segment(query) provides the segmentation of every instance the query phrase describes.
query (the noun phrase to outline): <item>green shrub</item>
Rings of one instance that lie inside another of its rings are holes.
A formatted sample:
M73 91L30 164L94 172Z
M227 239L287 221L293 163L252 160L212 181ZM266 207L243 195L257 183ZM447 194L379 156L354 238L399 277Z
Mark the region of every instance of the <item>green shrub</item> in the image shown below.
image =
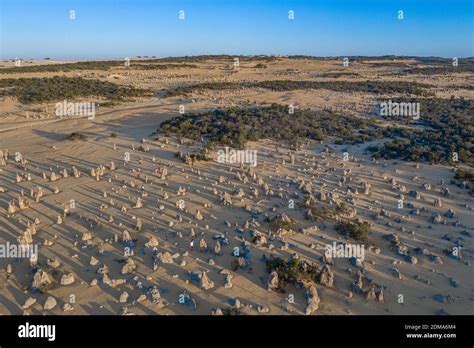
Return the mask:
M459 99L448 99L432 98L430 99L411 99L406 102L419 102L422 110L421 117L417 122L422 128L406 127L389 127L383 131L383 136L392 139L377 148L373 147L366 149L373 153L375 158L394 159L401 159L409 161L424 161L434 163L451 163L454 152L458 152L459 162L474 164L474 152L473 148L474 138L474 101ZM402 124L407 125L412 121L404 117L391 117Z
M344 235L369 245L369 241L370 225L364 222L360 223L348 222L340 222L335 226L335 230Z
M254 141L262 139L271 139L287 141L294 144L309 139L321 140L327 136L342 136L345 141L352 142L357 140L354 134L357 129L375 128L372 136L382 135L382 130L367 120L346 115L337 114L329 110L316 111L308 109L295 109L293 114L288 114L289 106L273 104L271 106L254 108L240 108L236 107L214 110L202 113L191 113L165 121L161 125L159 130L169 136L173 135L198 140L205 136L208 142L213 145L225 145L240 148L244 148L247 141ZM367 138L371 135L367 132Z
M274 91L285 91L315 89L324 89L339 92L363 92L377 94L392 94L397 93L409 95L414 95L427 96L433 94L427 89L434 86L414 82L398 81L314 81L302 80L298 81L292 80L270 80L272 81L240 82L209 82L186 86L181 86L167 91L166 97L185 96L193 92L198 92L206 90L221 90L251 88L262 88Z
M0 96L10 96L15 97L22 103L26 104L70 99L72 100L78 97L89 97L93 96L116 101L123 101L135 97L147 96L152 95L151 91L136 88L128 86L122 86L110 82L76 77L55 76L51 78L30 78L8 79L0 79Z
M76 140L84 140L88 137L82 133L78 132L74 132L70 134L64 139L67 140L73 141Z
M232 262L231 260L230 269L233 271L237 271L240 267L238 260L233 260Z
M229 307L222 309L223 315L227 316L234 315L239 315L241 314L241 310L239 308L233 307Z
M266 260L266 268L268 273L276 271L278 275L279 285L279 291L284 292L285 285L291 284L295 285L302 281L316 281L316 278L319 272L318 268L314 265L300 259L294 258L285 259L271 256L270 258Z
M274 232L278 231L280 229L291 230L295 230L296 226L295 220L289 217L285 214L281 214L274 217L270 222L270 230Z
M455 179L462 180L466 180L472 182L474 182L474 172L466 170L460 169L456 170Z

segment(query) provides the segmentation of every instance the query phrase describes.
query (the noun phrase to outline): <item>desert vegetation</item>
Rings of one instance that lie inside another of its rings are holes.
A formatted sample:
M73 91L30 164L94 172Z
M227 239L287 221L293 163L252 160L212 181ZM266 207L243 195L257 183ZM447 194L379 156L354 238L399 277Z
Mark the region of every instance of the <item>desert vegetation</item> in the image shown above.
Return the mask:
M292 258L286 259L279 257L274 257L272 256L266 260L266 267L268 272L277 271L279 282L279 286L278 290L281 292L285 292L285 287L290 284L293 285L297 285L302 282L307 281L316 281L319 271L316 265L307 262L298 258Z
M474 172L472 171L461 169L456 170L455 179L460 180L464 180L474 183Z
M136 70L157 70L178 69L191 69L198 68L198 65L194 64L152 64L138 63L134 63L130 65L130 67Z
M296 229L296 225L295 221L291 218L284 214L282 215L278 215L273 218L270 222L270 229L272 232L276 232L281 229L287 230L289 231L294 230Z
M369 245L369 241L370 225L364 222L359 222L341 221L335 226L335 230L347 237L350 237L356 240L364 243Z
M80 132L72 132L72 133L67 136L66 136L65 140L75 141L76 140L84 140L88 137L86 135Z
M284 140L292 142L307 138L321 140L328 136L334 136L349 140L358 139L354 135L355 129L368 128L370 123L366 120L337 114L330 111L316 111L295 109L293 115L288 112L288 106L274 104L268 107L258 108L243 108L233 107L225 109L219 109L203 113L192 113L169 120L162 123L160 129L164 133L198 140L204 136L212 143L243 147L247 141L257 140L266 138Z
M73 77L55 76L55 77L7 79L0 79L0 96L11 96L17 98L21 103L28 104L67 99L73 99L79 97L98 97L110 100L119 101L142 96L151 95L150 91L127 86L118 85L110 82L90 79L86 79L79 77Z
M395 159L402 159L411 161L450 162L453 158L453 153L458 153L459 161L473 163L474 123L474 105L471 100L457 99L444 99L434 98L432 99L414 99L409 102L419 102L422 110L418 128L412 127L390 127L384 131L384 136L394 139L378 147L369 148L369 151L373 152L376 158ZM412 121L398 117L397 122L407 124Z
M385 94L402 93L408 95L428 96L432 93L428 90L432 85L410 82L392 81L313 81L273 80L275 81L239 82L211 82L179 87L166 91L166 97L185 96L193 92L199 92L207 90L221 90L257 88L261 88L274 91L286 91L312 89L324 89L339 92L363 92L377 94Z
M451 65L442 66L428 67L419 67L406 69L401 72L404 74L411 74L432 75L448 74L455 73L470 73L474 72L474 65L463 65L455 67Z
M164 62L158 59L150 59L146 60L130 61L130 66L126 67L124 60L104 61L90 61L70 63L52 64L48 64L28 66L12 67L0 69L0 74L29 73L63 72L67 72L89 70L94 70L107 71L113 68L123 67L123 69L131 68L138 70L160 70L186 68L197 68L198 66L194 64L181 64L177 63L173 64Z
M84 62L68 63L54 64L50 64L27 66L12 67L0 69L0 74L25 73L64 72L87 70L108 70L112 67L123 66L125 61L86 61Z

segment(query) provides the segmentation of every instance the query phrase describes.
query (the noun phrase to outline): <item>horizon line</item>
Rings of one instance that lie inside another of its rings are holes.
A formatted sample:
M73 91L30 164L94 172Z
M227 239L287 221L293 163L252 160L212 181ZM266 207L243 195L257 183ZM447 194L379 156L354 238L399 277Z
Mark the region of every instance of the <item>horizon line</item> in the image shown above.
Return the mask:
M217 57L265 57L288 58L310 58L329 59L352 58L387 58L391 57L396 58L403 58L407 59L412 58L432 58L451 59L455 58L462 59L474 59L474 56L450 56L428 55L399 55L395 54L373 55L317 55L295 54L233 54L221 53L219 54L204 54L182 55L169 55L165 56L149 55L119 56L114 56L91 58L79 58L63 57L59 58L47 56L43 58L33 57L29 58L15 57L1 57L1 61L8 61L17 59L26 60L44 60L65 61L69 60L82 61L111 60L122 60L126 58L149 58L158 59L189 58L204 57L208 56L210 58Z

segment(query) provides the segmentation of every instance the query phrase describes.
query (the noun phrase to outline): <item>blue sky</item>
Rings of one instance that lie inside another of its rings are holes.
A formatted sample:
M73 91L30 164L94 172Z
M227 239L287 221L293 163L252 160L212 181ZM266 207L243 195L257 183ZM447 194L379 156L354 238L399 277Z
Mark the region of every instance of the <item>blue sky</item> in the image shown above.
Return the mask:
M40 58L49 57L53 59L120 58L139 55L172 56L207 54L296 54L322 56L381 55L387 54L456 57L474 56L474 27L473 0L191 0L0 0L1 5L0 40L0 57L5 58ZM294 10L295 20L288 20L288 10ZM74 20L69 19L69 10L74 10L77 16ZM185 20L179 20L178 15L180 10L185 10ZM399 9L404 12L404 20L397 19Z

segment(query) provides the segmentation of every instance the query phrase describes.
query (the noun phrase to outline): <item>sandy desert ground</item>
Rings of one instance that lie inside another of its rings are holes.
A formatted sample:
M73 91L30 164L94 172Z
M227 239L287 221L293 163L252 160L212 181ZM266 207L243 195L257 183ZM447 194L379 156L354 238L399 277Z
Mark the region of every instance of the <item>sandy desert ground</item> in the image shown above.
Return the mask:
M95 118L58 118L53 111L57 100L25 105L9 95L0 98L0 148L7 159L0 167L0 243L39 245L38 260L0 258L0 314L263 314L278 315L295 314L338 315L361 314L465 314L474 313L474 273L472 269L474 221L472 187L455 183L453 165L386 159L374 159L366 150L372 143L338 145L331 136L321 141L307 140L296 150L284 141L265 139L248 142L245 148L258 151L257 167L218 162L216 150L209 151L213 160L185 163L175 153L195 152L205 147L204 141L155 133L162 122L180 116L180 106L188 113L235 106L262 107L273 103L291 105L298 109L331 110L353 117L381 118L374 112L382 97L372 93L320 89L277 91L255 88L195 91L186 96L162 97L162 90L199 83L287 80L336 81L360 81L371 80L433 84L433 97L474 99L474 73L396 75L399 64L425 67L414 59L351 62L349 69L337 59L318 60L282 58L265 62L265 68L255 68L259 60L244 59L237 70L229 59L210 59L191 63L197 67L156 70L132 70L120 65L109 69L50 72L1 73L0 79L64 76L92 79L152 90L155 95L97 107ZM342 220L365 221L371 225L370 244L365 244L364 260L342 257L324 258L325 246L335 243L360 243L339 233L334 227ZM266 268L265 259L271 256L302 261L317 268L317 277L279 287L282 281ZM325 215L308 219L308 209L300 204L310 197L318 209ZM274 217L295 222L292 228L272 230L270 222ZM74 132L84 135L84 139L66 140ZM467 162L455 165L470 171L474 169ZM1 62L3 71L13 66L13 62ZM395 93L382 96L394 100L402 96ZM33 61L22 66L53 63ZM402 194L404 198L403 209L397 205ZM80 173L76 178L72 167Z

